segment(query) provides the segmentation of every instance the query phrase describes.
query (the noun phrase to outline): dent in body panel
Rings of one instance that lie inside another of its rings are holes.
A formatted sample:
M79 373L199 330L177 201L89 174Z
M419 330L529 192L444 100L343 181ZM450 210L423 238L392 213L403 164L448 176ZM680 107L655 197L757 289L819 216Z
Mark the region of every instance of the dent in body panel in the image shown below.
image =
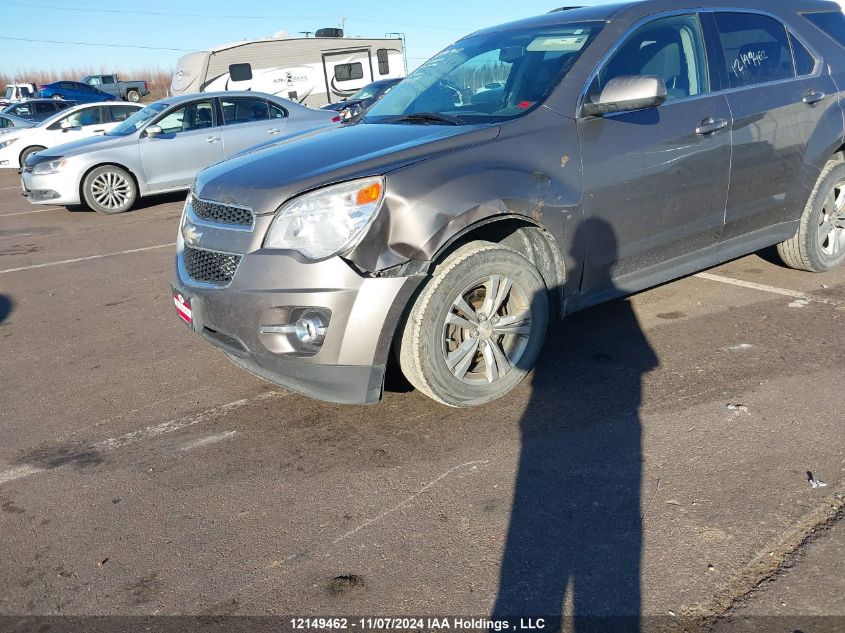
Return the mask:
M572 249L569 241L576 223L581 219L581 161L572 160L562 161L560 157L574 155L578 150L576 130L573 121L542 107L529 118L502 126L501 135L494 141L435 157L388 174L385 203L364 239L347 257L359 267L370 272L382 271L411 260L430 261L459 234L478 224L495 217L518 217L545 229L553 235L568 267L578 261L566 257Z

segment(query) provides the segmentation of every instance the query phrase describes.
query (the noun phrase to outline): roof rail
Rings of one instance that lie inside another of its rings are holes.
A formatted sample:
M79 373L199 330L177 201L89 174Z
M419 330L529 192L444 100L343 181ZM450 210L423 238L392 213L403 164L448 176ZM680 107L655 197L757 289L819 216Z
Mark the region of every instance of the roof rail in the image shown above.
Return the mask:
M563 6L549 11L549 13L559 12L576 9L584 8L584 6Z

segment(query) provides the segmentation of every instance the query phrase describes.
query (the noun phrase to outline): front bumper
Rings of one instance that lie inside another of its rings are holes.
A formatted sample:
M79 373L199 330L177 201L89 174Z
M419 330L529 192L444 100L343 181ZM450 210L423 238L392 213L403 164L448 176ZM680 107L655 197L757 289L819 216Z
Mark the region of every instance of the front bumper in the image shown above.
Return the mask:
M394 334L405 307L421 281L421 277L375 278L360 275L338 256L316 262L287 251L260 249L243 255L231 282L224 288L192 281L184 266L184 243L179 239L174 287L191 301L193 328L205 339L222 350L238 366L273 383L321 400L350 404L370 404L381 400L385 368ZM291 344L291 334L261 333L260 326L288 322L296 310L316 308L329 315L324 341L317 351L304 351Z
M21 173L22 193L32 204L73 205L80 205L80 195L77 179L68 175L68 170L64 170L53 174L34 174L25 170Z

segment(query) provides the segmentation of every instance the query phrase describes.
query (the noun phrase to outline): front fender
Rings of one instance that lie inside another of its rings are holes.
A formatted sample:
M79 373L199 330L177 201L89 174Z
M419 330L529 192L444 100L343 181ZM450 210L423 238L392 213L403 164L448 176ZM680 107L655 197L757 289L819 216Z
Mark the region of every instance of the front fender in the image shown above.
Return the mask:
M451 240L468 227L498 216L523 217L532 223L545 228L555 237L565 262L569 250L569 237L580 219L582 191L581 163L575 126L570 120L542 107L531 116L503 125L501 135L492 142L464 148L407 166L388 175L385 203L364 239L347 257L363 270L378 272L412 260L429 261Z

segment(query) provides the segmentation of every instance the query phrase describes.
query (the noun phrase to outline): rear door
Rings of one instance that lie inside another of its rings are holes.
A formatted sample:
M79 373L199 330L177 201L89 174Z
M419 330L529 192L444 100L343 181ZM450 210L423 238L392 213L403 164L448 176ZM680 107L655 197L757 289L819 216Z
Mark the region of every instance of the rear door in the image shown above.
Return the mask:
M588 238L582 291L603 292L613 285L622 289L641 287L652 273L658 277L665 262L715 245L723 226L731 160L730 113L725 95L713 92L701 22L697 13L654 18L629 32L601 66L587 97L598 94L612 78L628 76L660 76L668 90L668 100L659 108L594 117L582 116L577 122L582 154L585 216L591 226L605 228Z
M369 49L365 48L323 54L323 62L326 80L328 103L334 103L350 96L373 81L373 72Z
M205 98L180 105L165 112L150 124L163 128L161 136L149 137L144 134L139 140L140 153L147 184L151 190L188 187L199 170L223 158L222 131L217 117L215 99Z
M223 129L223 149L224 157L228 157L269 139L275 135L280 134L286 121L286 117L278 118L280 108L275 106L271 109L267 100L259 97L228 97L224 96L219 99L221 106L224 124Z
M728 100L733 116L733 156L725 228L722 239L727 240L798 218L807 201L808 192L801 187L801 173L804 166L805 150L821 118L836 97L837 91L821 60L777 19L767 14L735 11L719 11L712 14L720 42L716 46Z

